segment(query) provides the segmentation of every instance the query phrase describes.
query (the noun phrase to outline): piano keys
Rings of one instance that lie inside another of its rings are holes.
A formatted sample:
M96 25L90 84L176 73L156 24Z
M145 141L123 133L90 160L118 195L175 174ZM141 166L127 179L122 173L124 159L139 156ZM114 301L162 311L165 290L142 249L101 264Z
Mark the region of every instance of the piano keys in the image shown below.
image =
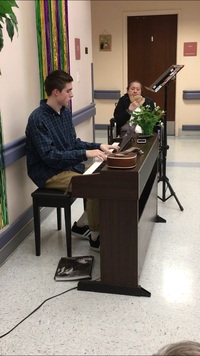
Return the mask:
M106 162L107 161L103 161L99 159L95 159L95 161L84 173L84 175L93 174L95 172L100 172L103 167L105 166ZM113 145L114 146L118 146L119 144L118 142L114 142ZM113 150L111 149L110 151L112 152Z

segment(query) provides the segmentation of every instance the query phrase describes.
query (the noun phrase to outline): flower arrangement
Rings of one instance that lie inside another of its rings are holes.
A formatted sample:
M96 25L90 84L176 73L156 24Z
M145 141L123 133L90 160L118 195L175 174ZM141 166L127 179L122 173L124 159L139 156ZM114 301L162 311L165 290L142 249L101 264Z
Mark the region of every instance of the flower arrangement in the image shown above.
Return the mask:
M143 134L147 135L151 135L153 133L153 129L155 125L160 123L160 118L164 115L165 111L163 110L158 106L157 106L152 110L150 106L146 105L147 106L142 106L131 113L131 116L129 122L131 124L136 124L140 126L143 132Z

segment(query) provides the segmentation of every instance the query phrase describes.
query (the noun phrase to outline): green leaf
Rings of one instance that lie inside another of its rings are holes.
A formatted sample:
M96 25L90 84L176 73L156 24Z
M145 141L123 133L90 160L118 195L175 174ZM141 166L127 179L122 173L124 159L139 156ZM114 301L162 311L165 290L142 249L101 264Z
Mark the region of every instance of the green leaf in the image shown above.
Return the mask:
M3 16L6 14L11 14L9 13L13 12L11 5L9 1L0 1L0 15Z
M15 29L18 34L18 25L17 27L18 22L16 17L14 13L10 15L10 18Z
M13 13L11 14L10 15L10 19L11 19L13 23L17 24L18 22L15 14Z
M1 28L0 29L0 52L2 49L4 44L3 37L3 32Z
M10 3L12 7L16 7L19 8L19 7L16 2L15 0L8 0Z
M11 20L10 19L6 19L6 26L7 32L11 40L12 41L14 34L14 27Z
M3 14L8 14L13 13L12 7L16 7L19 8L19 7L16 2L15 0L5 0L7 1L3 0L4 1L0 0L0 16L1 14L5 15Z
M18 22L16 16L13 11L11 7L15 7L19 8L15 0L0 0L0 22L1 22L0 26L0 30L4 29L4 24L6 24L6 28L8 35L12 42L14 34L15 29L18 34ZM4 44L3 37L3 32L1 31L0 36L0 52L2 49Z

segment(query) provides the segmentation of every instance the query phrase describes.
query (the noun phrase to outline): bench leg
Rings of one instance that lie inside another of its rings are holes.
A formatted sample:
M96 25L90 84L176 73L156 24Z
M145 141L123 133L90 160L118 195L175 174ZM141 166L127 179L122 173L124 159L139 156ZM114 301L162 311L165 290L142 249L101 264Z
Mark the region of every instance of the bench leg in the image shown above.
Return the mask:
M34 224L35 240L35 242L36 256L40 256L41 251L40 250L40 207L38 207L33 201L33 210Z
M73 256L72 255L72 251L71 234L71 207L70 198L69 201L64 209L65 219L66 237L67 255L69 257Z
M61 214L61 208L57 208L57 229L60 230L61 230L62 225Z
M83 198L83 204L84 212L86 210L87 206L87 198Z

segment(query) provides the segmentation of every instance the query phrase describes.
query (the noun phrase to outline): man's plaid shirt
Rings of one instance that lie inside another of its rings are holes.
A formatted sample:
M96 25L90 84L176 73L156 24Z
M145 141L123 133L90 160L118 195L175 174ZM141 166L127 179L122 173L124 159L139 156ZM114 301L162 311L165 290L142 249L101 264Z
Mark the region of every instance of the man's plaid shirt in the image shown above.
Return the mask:
M78 138L76 138L76 133L72 121L72 116L71 112L68 108L62 107L59 115L53 108L46 104L46 100L42 100L39 108L33 111L28 120L28 123L26 129L26 145L27 165L28 175L37 186L42 188L47 180L61 172L70 170L81 173L84 173L84 164L80 162L87 161L86 150L97 149L101 148L99 143L90 143L82 141Z

